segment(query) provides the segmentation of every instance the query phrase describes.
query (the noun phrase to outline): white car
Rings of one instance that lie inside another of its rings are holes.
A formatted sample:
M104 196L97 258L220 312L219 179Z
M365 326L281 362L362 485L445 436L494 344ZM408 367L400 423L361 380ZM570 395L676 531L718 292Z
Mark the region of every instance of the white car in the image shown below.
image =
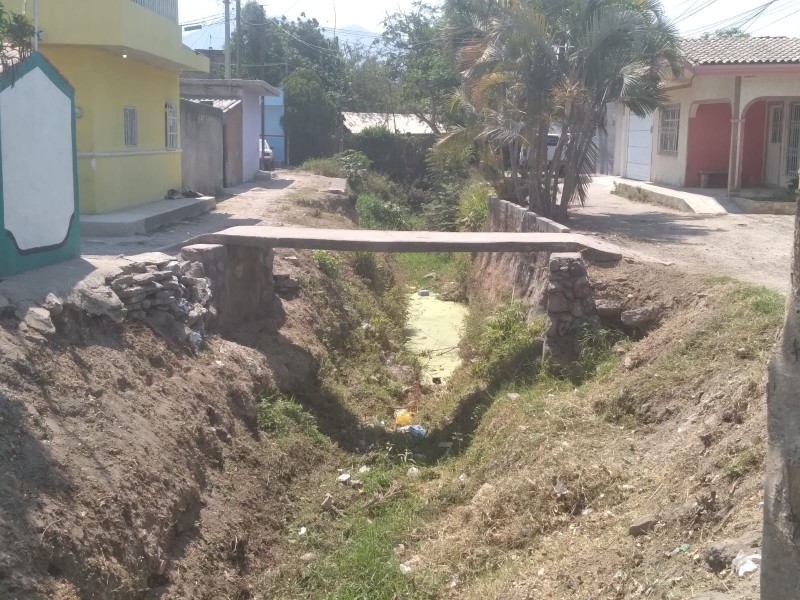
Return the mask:
M261 155L260 166L261 170L272 170L273 166L273 152L268 142L264 138L261 141Z
M547 137L547 156L548 164L554 159L555 151L560 139L560 133L554 129L551 129ZM528 162L530 148L527 146L520 150L519 162L520 166L525 167L527 166Z

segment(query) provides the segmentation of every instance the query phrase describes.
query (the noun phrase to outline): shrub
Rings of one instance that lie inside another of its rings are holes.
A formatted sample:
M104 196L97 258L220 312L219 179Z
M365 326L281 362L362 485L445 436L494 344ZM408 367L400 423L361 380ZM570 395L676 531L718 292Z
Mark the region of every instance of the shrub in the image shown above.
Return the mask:
M347 141L348 147L364 153L370 160L376 170L387 175L395 182L409 184L424 179L426 175L426 155L436 140L435 136L411 136L393 133L384 127L371 127L349 137Z
M274 434L277 438L286 439L297 435L310 438L312 442L319 445L324 444L325 438L319 431L316 419L310 414L294 399L288 399L276 394L263 397L257 408L257 422L259 429Z
M366 229L401 230L408 228L408 214L401 206L371 194L360 194L357 199L356 208L359 226Z
M371 161L362 153L349 150L331 157L311 159L307 160L300 166L300 170L310 172L324 177L346 178L352 190L359 191L363 186L363 182L369 171Z
M314 250L312 253L312 257L316 265L322 272L330 277L334 277L339 274L341 262L340 257L328 251L322 250Z
M300 165L299 170L311 173L325 177L338 178L346 178L346 173L343 164L335 157L330 157L326 158L319 158L307 160Z
M380 280L383 275L383 266L378 259L378 255L373 252L353 252L351 255L353 262L353 269L359 277L363 277L375 281Z
M488 212L487 197L491 194L492 190L491 186L483 180L472 184L463 189L459 196L459 202L457 214L458 220L458 226L461 231L479 232L484 230L488 217Z
M487 319L477 347L479 359L477 370L480 376L495 381L514 378L526 371L535 369L535 363L541 356L543 346L544 320L531 323L527 321L527 310L522 302L516 301L501 306L492 316Z

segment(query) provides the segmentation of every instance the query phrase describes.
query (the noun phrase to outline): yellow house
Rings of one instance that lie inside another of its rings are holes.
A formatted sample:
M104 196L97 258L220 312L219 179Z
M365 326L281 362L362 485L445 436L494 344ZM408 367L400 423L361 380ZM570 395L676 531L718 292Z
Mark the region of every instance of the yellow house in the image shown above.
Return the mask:
M40 52L62 73L75 89L80 206L81 214L99 214L163 199L168 189L181 189L180 108L180 71L209 72L209 60L182 45L178 16L178 0L38 0ZM32 1L16 0L29 17L33 17ZM8 8L15 8L10 2L4 2Z

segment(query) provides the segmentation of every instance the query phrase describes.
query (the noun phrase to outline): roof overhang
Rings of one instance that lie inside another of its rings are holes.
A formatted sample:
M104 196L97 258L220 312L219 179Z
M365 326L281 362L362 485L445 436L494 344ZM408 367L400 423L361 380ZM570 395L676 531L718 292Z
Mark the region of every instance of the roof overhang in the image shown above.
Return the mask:
M696 65L692 68L697 75L740 75L744 76L792 75L796 75L800 74L800 63L787 63L785 64L714 64Z
M242 98L246 92L252 93L262 96L280 96L280 90L262 80L221 79L180 79L181 96L187 96L207 98Z

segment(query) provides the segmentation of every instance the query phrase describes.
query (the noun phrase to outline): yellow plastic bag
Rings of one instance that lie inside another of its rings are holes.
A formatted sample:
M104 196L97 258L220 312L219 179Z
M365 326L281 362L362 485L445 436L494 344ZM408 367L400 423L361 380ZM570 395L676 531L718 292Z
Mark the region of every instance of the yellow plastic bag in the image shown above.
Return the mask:
M411 425L413 422L413 414L405 409L403 409L396 412L395 417L395 425L398 427L403 427Z

